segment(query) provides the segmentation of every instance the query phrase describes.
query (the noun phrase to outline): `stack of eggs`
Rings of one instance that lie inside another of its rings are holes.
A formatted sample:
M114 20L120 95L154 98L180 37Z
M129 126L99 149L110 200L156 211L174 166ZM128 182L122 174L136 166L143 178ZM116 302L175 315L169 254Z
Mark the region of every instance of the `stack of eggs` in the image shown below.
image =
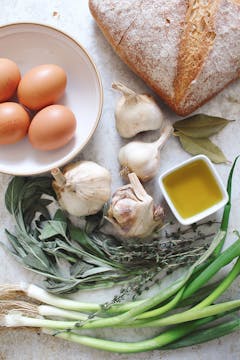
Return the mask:
M72 111L66 106L55 104L63 94L65 90L67 82L67 77L65 71L57 65L51 64L46 64L35 67L28 71L22 78L17 64L9 59L1 58L0 61L0 145L13 144L21 140L27 135L33 147L40 150L52 150L57 149L67 144L72 138L76 129L76 120ZM16 92L19 103L8 101Z

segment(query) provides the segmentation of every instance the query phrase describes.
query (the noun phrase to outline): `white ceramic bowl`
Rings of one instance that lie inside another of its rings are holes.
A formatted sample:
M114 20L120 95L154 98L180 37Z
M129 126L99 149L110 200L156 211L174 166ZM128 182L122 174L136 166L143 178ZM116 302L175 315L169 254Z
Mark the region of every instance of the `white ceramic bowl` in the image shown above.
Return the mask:
M181 224L185 225L189 225L199 221L221 209L228 201L229 197L220 177L212 163L209 158L204 155L197 155L187 160L168 170L161 175L159 179L159 183L162 193L174 215ZM183 218L178 211L172 201L166 189L163 181L166 176L187 165L200 159L203 160L208 167L216 182L220 190L222 195L222 199L218 202L212 206L201 212L200 212L193 216L187 218Z
M31 175L46 172L55 167L59 167L68 162L80 152L90 139L96 128L101 115L103 99L103 94L101 80L95 65L86 50L78 43L73 39L64 33L58 30L48 26L38 24L26 23L17 23L0 27L0 41L1 57L6 57L16 62L20 69L22 75L34 66L51 63L59 65L66 71L68 82L64 97L60 99L59 104L67 105L74 112L77 122L77 129L74 138L65 146L57 150L45 152L34 149L31 145L27 138L13 145L0 145L0 172L16 175Z

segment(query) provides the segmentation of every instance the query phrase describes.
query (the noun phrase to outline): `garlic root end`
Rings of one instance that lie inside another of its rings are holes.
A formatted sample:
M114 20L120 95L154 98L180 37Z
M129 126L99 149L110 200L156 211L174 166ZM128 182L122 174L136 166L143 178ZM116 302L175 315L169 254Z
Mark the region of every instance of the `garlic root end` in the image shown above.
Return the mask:
M131 174L131 170L126 166L122 167L122 168L119 173L120 175L121 176L125 178L129 175L130 172Z

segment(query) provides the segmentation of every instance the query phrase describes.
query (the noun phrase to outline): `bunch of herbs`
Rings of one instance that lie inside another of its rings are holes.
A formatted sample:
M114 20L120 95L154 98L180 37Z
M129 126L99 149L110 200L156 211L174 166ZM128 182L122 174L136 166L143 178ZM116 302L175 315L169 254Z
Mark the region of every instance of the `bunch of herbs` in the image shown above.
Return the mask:
M56 293L69 293L81 289L111 286L115 284L130 282L130 287L135 289L137 293L141 292L147 282L154 279L164 269L170 272L178 267L192 264L206 250L207 244L206 239L214 235L210 230L207 234L199 229L203 225L196 225L184 230L180 228L170 231L165 228L149 240L144 242L139 240L121 242L118 238L105 234L100 230L103 219L102 213L86 218L86 225L84 229L73 225L60 208L51 216L49 209L57 203L55 199L51 184L51 179L47 177L28 178L14 177L9 183L5 197L6 207L12 215L15 222L15 228L14 233L6 230L7 237L11 245L11 248L5 246L18 261L25 267L45 277L45 286L47 290ZM214 223L208 223L209 230ZM199 241L204 239L204 245Z

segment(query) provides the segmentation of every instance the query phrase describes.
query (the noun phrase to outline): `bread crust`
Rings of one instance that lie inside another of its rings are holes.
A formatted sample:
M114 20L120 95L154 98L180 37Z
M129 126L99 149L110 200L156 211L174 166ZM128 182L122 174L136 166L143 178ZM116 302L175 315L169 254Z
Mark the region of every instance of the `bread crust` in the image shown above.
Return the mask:
M240 0L189 0L174 0L170 2L166 0L121 0L89 0L89 8L99 27L115 51L126 64L152 88L178 115L185 116L189 114L205 103L218 93L230 83L240 76ZM197 28L197 33L193 30Z

